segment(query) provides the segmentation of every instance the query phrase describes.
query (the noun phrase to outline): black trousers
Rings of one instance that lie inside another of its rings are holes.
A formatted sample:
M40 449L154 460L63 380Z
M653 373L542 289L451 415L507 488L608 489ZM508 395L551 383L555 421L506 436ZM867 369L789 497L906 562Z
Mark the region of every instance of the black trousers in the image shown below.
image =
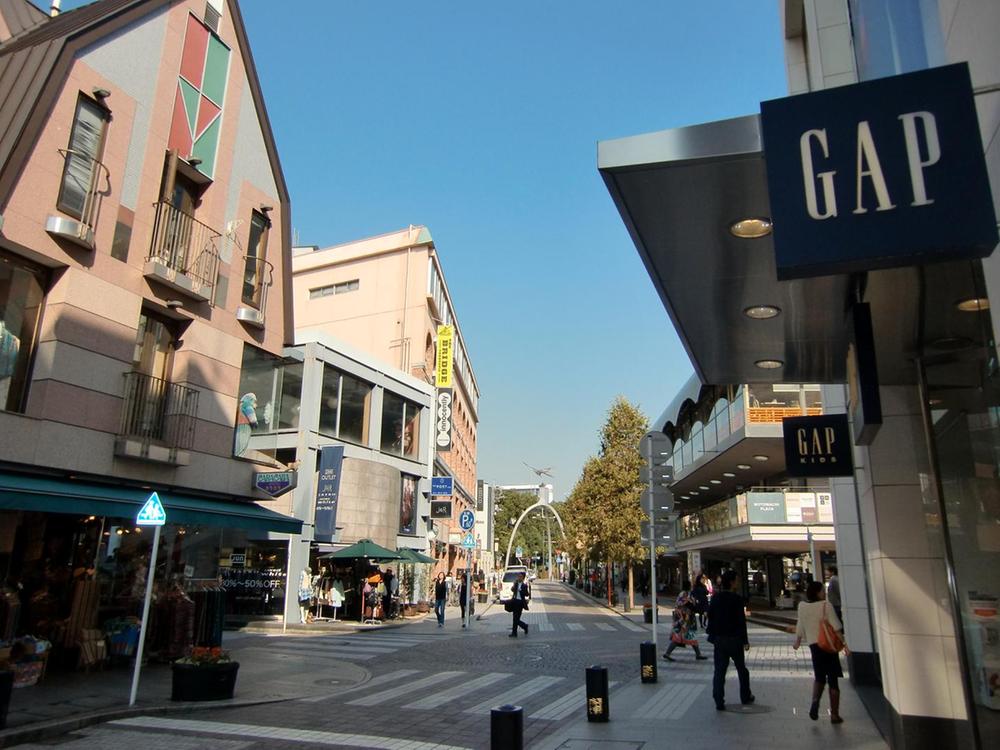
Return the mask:
M521 615L523 611L523 602L514 599L512 606L512 635L516 636L518 627L523 628L524 632L528 633L528 626L521 621Z
M741 638L716 636L714 640L714 662L713 697L717 705L725 704L724 692L726 674L730 660L732 660L738 674L740 690L740 698L742 702L748 701L752 695L749 682L749 672L745 665L745 657L744 644Z

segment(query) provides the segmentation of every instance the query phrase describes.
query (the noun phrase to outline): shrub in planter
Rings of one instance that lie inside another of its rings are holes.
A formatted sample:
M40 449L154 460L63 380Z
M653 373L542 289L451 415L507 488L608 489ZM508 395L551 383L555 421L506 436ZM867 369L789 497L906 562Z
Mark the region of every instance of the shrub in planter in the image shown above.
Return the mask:
M228 653L220 648L194 647L188 656L178 660L172 664L172 686L171 701L204 701L229 699L233 697L239 667L239 663L231 660Z

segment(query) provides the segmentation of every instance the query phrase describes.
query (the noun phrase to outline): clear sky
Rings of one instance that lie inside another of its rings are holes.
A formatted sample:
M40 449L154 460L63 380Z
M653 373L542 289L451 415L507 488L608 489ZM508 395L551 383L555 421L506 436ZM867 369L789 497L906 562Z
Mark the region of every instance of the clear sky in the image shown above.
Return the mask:
M433 235L481 390L478 477L494 483L524 483L535 478L522 462L552 468L557 500L570 491L586 458L598 449L598 430L615 395L623 394L653 419L693 371L596 168L597 141L756 112L760 102L786 93L777 0L506 0L502 2L461 2L457 0L244 0L241 5L292 200L293 226L299 243L326 246L424 223ZM67 0L66 10L83 4Z

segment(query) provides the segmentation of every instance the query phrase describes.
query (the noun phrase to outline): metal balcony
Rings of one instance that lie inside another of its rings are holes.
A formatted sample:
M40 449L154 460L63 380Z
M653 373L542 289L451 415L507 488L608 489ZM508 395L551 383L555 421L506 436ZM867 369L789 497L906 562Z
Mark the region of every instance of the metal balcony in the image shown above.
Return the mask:
M108 170L103 163L81 152L71 149L58 149L65 161L64 175L59 200L59 208L70 215L49 215L46 222L46 232L53 236L65 239L87 250L93 251L95 247L95 232L103 195L110 191ZM80 173L86 173L86 178ZM72 216L78 212L78 217Z
M124 390L121 422L116 441L116 455L174 464L186 464L189 460L188 452L193 443L199 394L196 390L137 372L124 373Z
M244 255L244 278L242 290L241 304L237 307L236 316L240 321L259 328L264 326L265 315L268 292L273 282L273 265L262 258Z
M156 213L152 243L144 270L145 276L195 300L211 303L214 298L219 266L219 254L218 245L222 234L166 202L154 203Z

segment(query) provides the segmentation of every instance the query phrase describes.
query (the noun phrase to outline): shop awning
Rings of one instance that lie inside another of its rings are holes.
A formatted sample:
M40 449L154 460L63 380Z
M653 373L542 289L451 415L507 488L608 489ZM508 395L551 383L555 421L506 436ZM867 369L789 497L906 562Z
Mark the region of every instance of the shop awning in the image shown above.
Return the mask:
M415 550L405 548L401 548L396 551L401 555L402 559L399 562L407 563L432 564L436 562L433 558L427 556Z
M153 490L148 488L101 485L64 479L0 473L0 509L21 510L128 518L133 518ZM221 501L203 498L167 491L156 490L166 510L168 524L193 524L285 533L301 533L301 521L264 508L253 502Z
M718 385L761 382L820 383L844 382L847 345L845 318L849 284L847 276L828 276L777 282L772 238L740 239L729 232L733 222L750 217L771 217L759 115L744 117L598 143L598 168L702 383ZM763 305L777 306L782 314L767 320L749 318L746 309ZM784 367L762 370L757 361L781 361Z

